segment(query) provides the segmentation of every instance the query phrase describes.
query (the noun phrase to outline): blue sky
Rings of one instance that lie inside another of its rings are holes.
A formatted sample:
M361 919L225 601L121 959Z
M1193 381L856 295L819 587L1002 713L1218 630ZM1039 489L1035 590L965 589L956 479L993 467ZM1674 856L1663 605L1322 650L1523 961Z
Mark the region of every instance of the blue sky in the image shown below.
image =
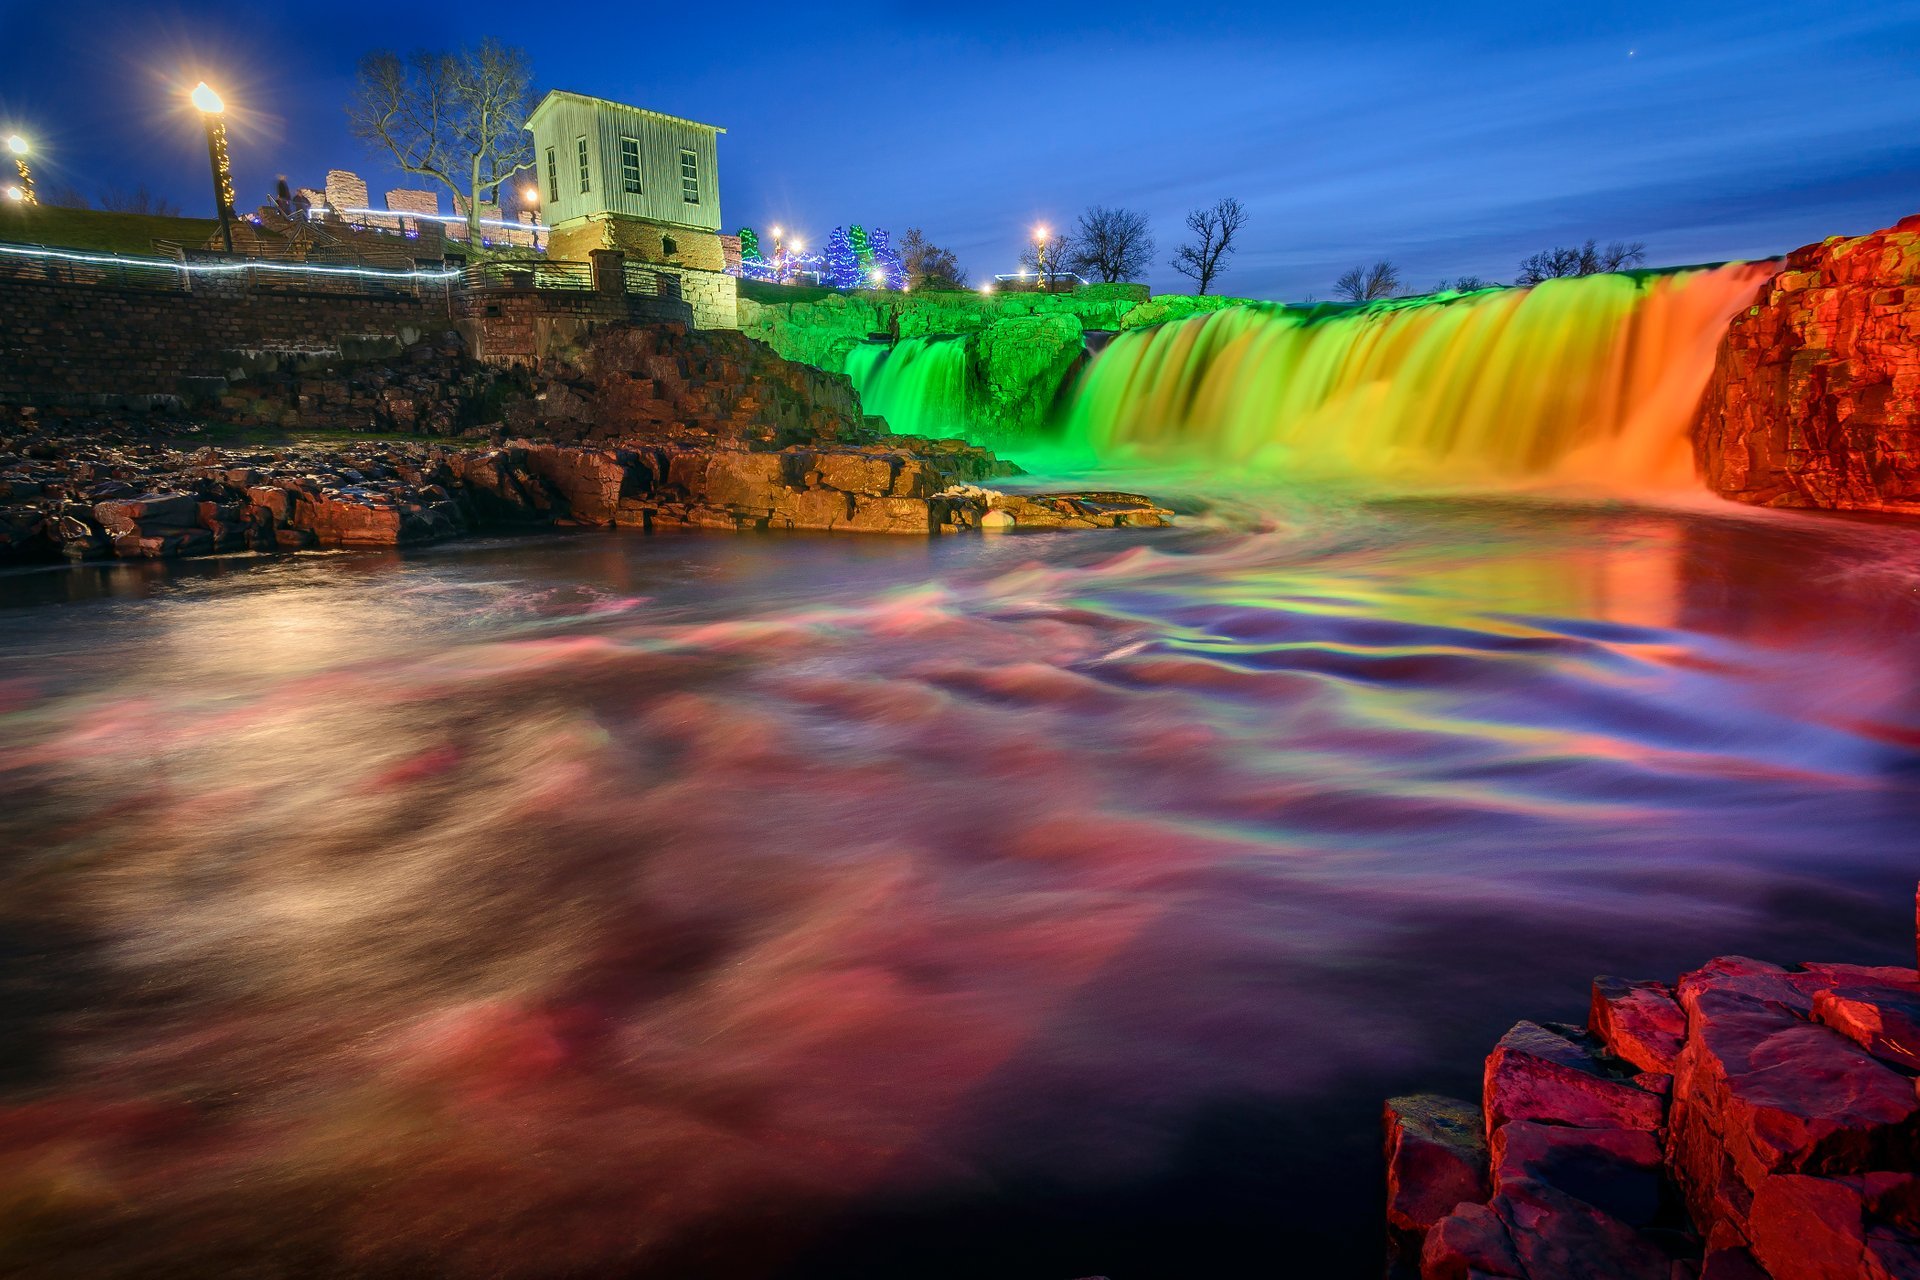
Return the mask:
M39 141L43 183L70 182L86 193L144 183L195 213L210 205L203 144L178 92L203 75L225 89L237 112L234 150L241 206L260 204L278 173L317 186L326 167L359 168L378 189L408 184L348 135L343 112L357 57L377 43L403 50L495 36L530 50L540 85L606 96L723 125L720 184L727 225L784 223L820 239L836 223L925 228L978 278L1013 267L1026 226L1065 222L1090 203L1124 204L1149 214L1159 240L1155 287L1180 285L1166 266L1187 208L1234 194L1252 214L1223 291L1283 299L1323 296L1345 267L1387 256L1413 285L1470 272L1504 280L1531 250L1590 237L1645 240L1655 264L1769 255L1833 233L1866 231L1920 210L1920 3L1415 4L1360 1L1312 6L1225 4L1058 6L1009 5L715 6L697 23L685 7L507 4L328 6L0 0L0 122Z

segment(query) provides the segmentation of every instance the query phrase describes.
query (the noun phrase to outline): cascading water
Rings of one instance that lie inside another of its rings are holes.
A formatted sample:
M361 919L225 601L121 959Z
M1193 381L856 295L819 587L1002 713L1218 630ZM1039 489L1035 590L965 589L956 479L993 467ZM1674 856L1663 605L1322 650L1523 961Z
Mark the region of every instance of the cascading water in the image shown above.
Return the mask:
M1120 335L1093 365L1073 401L1067 438L1108 460L1179 460L1306 472L1469 482L1540 478L1645 486L1684 484L1693 476L1688 433L1727 323L1771 268L1740 264L1660 275L1604 275L1454 297L1424 298L1335 311L1267 306L1239 307Z
M856 347L848 354L846 368L867 412L885 417L895 433L942 437L960 434L967 420L967 359L964 339L948 337L909 338L891 346L872 343Z

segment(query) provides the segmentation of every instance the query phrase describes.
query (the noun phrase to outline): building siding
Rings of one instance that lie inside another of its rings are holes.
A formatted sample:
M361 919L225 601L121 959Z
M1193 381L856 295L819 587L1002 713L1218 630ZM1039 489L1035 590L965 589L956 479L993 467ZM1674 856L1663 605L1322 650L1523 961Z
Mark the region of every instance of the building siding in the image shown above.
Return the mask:
M528 127L533 131L549 226L596 214L608 213L717 231L721 225L720 196L717 169L717 128L678 121L619 104L554 92L536 110ZM634 194L622 190L621 139L630 137L639 142L642 192ZM681 182L681 150L693 151L699 163L700 202L684 201ZM575 163L576 138L586 137L592 190L580 194ZM560 168L559 199L553 200L544 180L547 148L555 148Z

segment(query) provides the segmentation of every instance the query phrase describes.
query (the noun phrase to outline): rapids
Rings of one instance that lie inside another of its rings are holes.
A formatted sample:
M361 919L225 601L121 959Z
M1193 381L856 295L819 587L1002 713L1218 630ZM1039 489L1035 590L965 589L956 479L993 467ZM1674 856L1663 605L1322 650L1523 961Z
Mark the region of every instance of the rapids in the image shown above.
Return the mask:
M1127 475L1190 513L1177 530L937 541L596 534L376 553L97 566L0 576L0 1020L0 1271L36 1276L892 1276L1147 1280L1213 1274L1378 1275L1380 1099L1416 1088L1472 1094L1484 1049L1519 1016L1580 1020L1591 975L1668 976L1720 952L1910 964L1920 765L1920 542L1910 525L1697 507L1204 485Z

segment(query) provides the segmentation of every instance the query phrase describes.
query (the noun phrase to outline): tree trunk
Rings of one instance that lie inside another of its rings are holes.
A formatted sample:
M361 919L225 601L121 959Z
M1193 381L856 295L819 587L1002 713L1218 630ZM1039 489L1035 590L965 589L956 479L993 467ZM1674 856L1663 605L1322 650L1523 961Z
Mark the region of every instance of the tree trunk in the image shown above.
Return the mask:
M472 162L471 181L469 186L467 219L469 236L469 252L477 252L481 246L480 194L481 190L480 178L481 162L477 154Z

